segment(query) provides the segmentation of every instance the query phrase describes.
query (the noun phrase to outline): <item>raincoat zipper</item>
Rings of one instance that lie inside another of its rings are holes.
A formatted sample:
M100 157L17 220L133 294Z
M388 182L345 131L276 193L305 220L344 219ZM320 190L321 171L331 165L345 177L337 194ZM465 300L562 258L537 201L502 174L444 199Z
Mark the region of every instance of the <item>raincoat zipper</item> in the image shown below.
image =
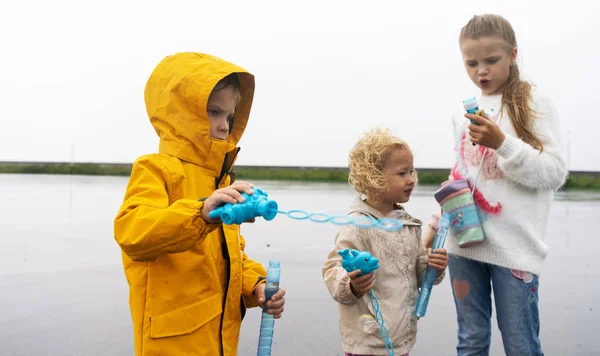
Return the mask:
M221 355L224 356L223 328L228 292L230 280L230 271L231 265L229 253L227 243L226 236L224 232L223 226L221 224L220 229L222 238L223 236L223 241L221 242L221 246L223 258L226 263L226 279L221 318L220 319L220 343ZM215 179L215 189L219 189L219 187L224 177L231 168L233 162L235 162L235 159L241 148L237 147L231 159L229 159L230 153L226 153L224 160L221 171L219 177Z

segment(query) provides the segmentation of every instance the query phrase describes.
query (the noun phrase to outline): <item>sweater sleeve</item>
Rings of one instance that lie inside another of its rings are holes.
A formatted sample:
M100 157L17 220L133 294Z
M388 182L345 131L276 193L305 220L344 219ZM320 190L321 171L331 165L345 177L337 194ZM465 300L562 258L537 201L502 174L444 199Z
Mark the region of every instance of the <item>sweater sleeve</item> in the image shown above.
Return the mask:
M347 271L341 266L342 258L337 252L347 248L350 250L354 249L362 251L364 249L359 242L357 234L358 229L350 226L342 226L338 234L333 248L329 253L326 261L322 270L323 279L327 288L334 300L341 304L348 305L355 305L359 299L353 293L350 284L350 278Z
M555 107L548 97L532 92L533 102L531 106L534 114L534 131L543 144L543 151L538 150L516 137L507 134L502 146L496 152L499 157L499 165L507 178L525 187L536 190L557 190L565 183L567 172L566 164L561 151L560 142L560 122Z

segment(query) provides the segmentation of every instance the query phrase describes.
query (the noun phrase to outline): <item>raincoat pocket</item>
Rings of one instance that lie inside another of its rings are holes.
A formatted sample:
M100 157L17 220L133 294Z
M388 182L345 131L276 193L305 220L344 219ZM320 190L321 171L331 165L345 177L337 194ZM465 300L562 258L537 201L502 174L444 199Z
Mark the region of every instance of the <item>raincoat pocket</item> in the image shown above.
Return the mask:
M160 338L190 334L220 315L222 312L222 295L217 293L198 302L175 310L151 317L150 322L150 338Z

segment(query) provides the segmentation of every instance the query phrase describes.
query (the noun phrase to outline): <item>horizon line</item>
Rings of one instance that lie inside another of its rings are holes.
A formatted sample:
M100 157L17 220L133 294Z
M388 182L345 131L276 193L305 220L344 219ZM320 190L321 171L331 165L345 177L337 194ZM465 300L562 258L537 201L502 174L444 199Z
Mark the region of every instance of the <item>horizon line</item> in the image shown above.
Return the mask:
M89 161L85 162L79 161L0 161L0 165L56 165L73 164L96 165L127 166L131 166L133 162L128 163L124 162L95 162ZM262 168L269 169L338 169L340 170L349 168L345 166L294 166L272 165L234 165L234 167ZM416 170L427 171L440 171L451 170L451 167L424 167L418 168L417 166ZM569 173L582 174L596 174L600 175L600 171L586 170L570 170Z

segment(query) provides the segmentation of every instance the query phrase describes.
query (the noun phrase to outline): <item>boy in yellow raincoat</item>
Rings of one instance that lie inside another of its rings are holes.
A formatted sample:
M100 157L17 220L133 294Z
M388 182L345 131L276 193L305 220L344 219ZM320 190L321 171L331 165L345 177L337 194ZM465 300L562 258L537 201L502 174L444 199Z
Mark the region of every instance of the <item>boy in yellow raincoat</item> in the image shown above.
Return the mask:
M129 301L132 315L136 355L236 355L241 322L247 308L261 305L264 301L264 267L246 256L239 225L225 225L209 218L210 211L222 204L243 202L242 192L252 194L252 184L244 182L231 183L231 170L239 150L237 146L247 124L254 94L254 76L242 68L210 55L198 53L178 53L162 59L149 78L145 91L145 102L150 120L160 138L159 153L142 156L134 162L124 201L114 221L115 238L122 250L123 265L130 289ZM279 318L283 310L285 290L281 289L267 304L269 313Z

